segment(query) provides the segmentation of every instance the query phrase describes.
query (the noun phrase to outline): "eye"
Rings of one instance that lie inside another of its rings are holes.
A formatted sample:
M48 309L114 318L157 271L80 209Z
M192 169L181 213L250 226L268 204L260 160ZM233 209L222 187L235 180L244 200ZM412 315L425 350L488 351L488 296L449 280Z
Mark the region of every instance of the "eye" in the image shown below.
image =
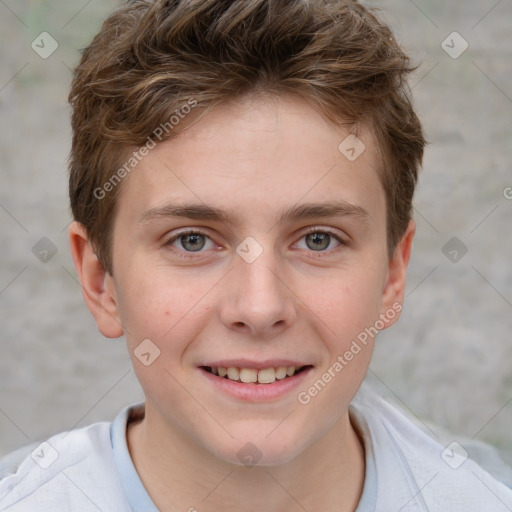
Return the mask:
M169 247L181 257L187 258L194 257L192 253L204 253L203 249L207 250L215 248L215 244L208 235L199 231L190 230L179 233L170 238L164 245ZM299 249L303 249L315 252L330 252L340 246L346 246L347 244L340 236L333 231L326 228L311 228L299 241L296 245ZM305 240L305 247L300 245L301 240ZM330 247L331 250L326 250Z
M207 241L210 241L210 246L205 249L210 249L216 246L211 239L205 234L197 231L188 231L186 232L181 232L174 236L165 243L165 246L169 246L181 251L182 252L201 252L201 250L207 246Z
M313 228L300 239L305 239L306 249L316 252L331 252L325 250L334 242L336 243L335 248L341 245L346 245L342 238L332 231L325 228ZM302 249L305 247L297 247Z

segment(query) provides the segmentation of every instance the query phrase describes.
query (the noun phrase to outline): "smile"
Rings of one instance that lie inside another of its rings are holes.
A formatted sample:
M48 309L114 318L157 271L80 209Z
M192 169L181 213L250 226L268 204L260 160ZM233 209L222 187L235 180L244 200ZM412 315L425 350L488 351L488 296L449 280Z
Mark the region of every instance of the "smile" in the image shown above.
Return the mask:
M309 366L286 366L270 367L261 369L247 368L205 366L201 368L213 375L236 382L247 383L269 384L273 383L277 380L283 380L293 376Z

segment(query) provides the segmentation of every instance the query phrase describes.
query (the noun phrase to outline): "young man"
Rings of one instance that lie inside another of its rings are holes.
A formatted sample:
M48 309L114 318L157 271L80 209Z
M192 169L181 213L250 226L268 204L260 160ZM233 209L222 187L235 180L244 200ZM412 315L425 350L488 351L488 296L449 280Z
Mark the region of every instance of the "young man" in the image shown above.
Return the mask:
M84 510L123 511L409 511L511 511L512 492L469 459L438 444L398 412L362 386L377 332L392 325L399 317L415 225L411 217L411 203L424 146L423 132L405 91L409 63L387 27L357 2L331 0L137 1L128 3L107 20L77 67L70 96L73 112L70 196L75 221L70 228L71 249L87 305L105 337L116 338L125 334L132 361L147 400L122 411L113 423L100 423L59 435L36 447L12 474L0 480L0 511Z

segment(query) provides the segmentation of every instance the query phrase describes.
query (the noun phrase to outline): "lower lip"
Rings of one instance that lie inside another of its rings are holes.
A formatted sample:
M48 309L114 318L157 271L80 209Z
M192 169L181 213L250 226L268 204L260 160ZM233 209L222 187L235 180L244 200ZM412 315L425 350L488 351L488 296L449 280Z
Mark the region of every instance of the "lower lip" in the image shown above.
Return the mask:
M199 368L200 373L205 377L218 389L230 395L248 402L260 402L276 400L291 392L299 386L314 367L308 367L299 373L281 380L277 380L270 384L244 383L240 381L234 381L214 375L203 369Z

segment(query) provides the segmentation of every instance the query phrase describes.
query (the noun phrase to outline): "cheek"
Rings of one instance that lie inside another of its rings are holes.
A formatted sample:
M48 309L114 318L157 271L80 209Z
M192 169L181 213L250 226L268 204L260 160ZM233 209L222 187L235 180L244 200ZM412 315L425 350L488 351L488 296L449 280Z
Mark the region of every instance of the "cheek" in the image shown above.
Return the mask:
M302 288L304 292L299 294L304 304L303 309L312 311L329 329L331 337L335 336L337 340L346 342L350 338L355 337L360 331L373 324L379 318L380 306L380 301L382 294L382 281L380 277L381 271L373 272L367 267L360 271L353 270L336 274L324 279L315 280L315 286L311 287L311 282L304 282Z
M127 272L124 276L120 276L119 311L129 345L133 349L144 339L149 338L163 351L179 351L195 334L201 327L201 319L204 315L202 304L202 300L207 292L212 286L209 280L201 279L192 280L188 277L172 275L166 268L160 267L145 270L139 273Z
M180 281L166 277L153 269L153 272L147 272L138 276L131 275L123 282L127 285L122 290L122 300L120 304L121 320L125 329L128 348L135 373L144 390L152 397L171 402L175 405L182 399L179 382L181 378L181 365L184 354L192 341L203 327L200 317L201 310L197 305L202 295L200 290L184 286Z

